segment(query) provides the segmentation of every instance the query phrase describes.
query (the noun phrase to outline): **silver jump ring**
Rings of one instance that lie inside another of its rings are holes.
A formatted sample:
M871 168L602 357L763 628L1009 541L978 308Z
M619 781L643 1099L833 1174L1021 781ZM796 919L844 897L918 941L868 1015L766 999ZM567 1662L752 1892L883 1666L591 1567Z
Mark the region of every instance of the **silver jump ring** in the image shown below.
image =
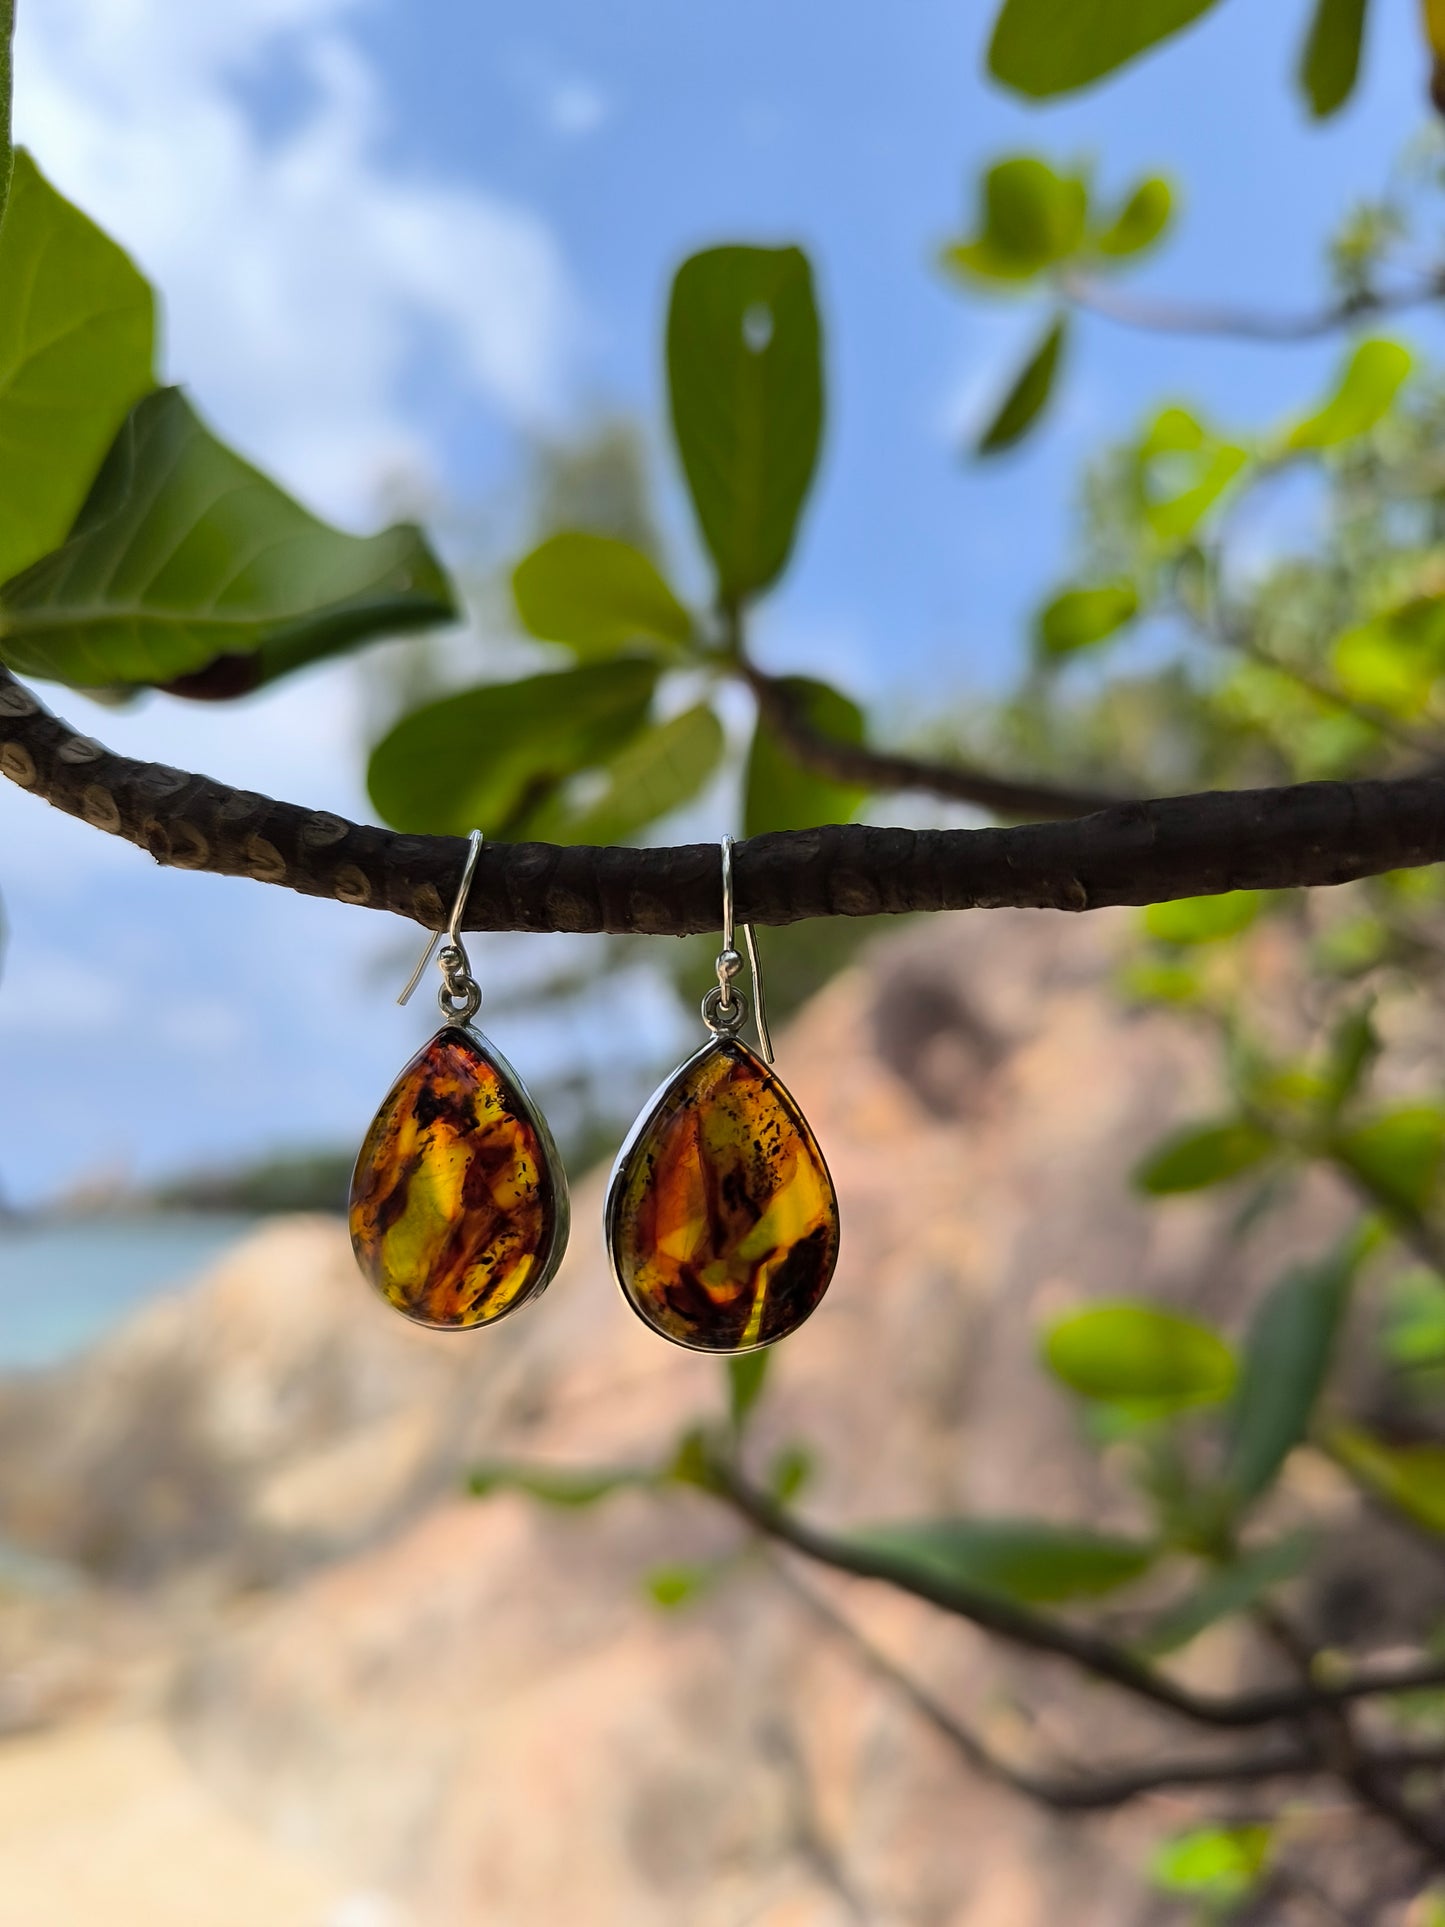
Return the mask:
M456 990L445 984L438 990L438 1005L443 1015L465 1025L478 1013L482 1000L480 988L474 980L468 979L464 989Z
M708 989L701 1003L701 1012L704 1023L714 1035L727 1038L737 1035L747 1020L748 1004L744 994L734 989L731 993L731 1002L725 1001L722 985L714 985Z

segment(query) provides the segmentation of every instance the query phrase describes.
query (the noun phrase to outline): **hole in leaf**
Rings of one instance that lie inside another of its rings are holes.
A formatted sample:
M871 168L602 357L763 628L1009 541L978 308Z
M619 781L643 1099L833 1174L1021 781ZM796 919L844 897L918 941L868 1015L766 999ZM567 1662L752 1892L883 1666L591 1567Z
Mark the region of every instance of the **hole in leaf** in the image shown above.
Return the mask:
M743 317L742 330L745 345L753 354L761 354L769 345L773 336L774 322L772 311L765 303L755 303L746 310Z

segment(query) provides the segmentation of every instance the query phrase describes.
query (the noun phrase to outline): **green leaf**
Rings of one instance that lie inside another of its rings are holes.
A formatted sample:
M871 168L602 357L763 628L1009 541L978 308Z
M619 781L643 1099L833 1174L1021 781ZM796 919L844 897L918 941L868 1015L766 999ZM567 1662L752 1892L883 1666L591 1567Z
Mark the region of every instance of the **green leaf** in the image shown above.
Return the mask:
M1391 1363L1405 1370L1445 1367L1445 1283L1433 1272L1417 1266L1392 1280L1387 1318L1382 1335L1382 1350Z
M1002 84L1030 98L1047 98L1081 89L1120 68L1206 13L1217 0L1006 0L997 16L988 52L988 70Z
M541 640L566 644L582 657L611 654L644 642L672 652L690 640L692 620L649 558L630 544L612 538L579 532L565 532L547 539L516 566L512 580L515 603L524 628Z
M1101 1596L1142 1575L1154 1560L1155 1547L1135 1540L1030 1519L996 1518L988 1519L947 1519L873 1526L849 1535L850 1542L882 1556L902 1575L919 1574L1033 1604Z
M1334 1116L1357 1093L1379 1055L1381 1046L1374 1022L1374 998L1368 998L1338 1020L1331 1034L1324 1077L1323 1106L1327 1115Z
M1318 411L1296 424L1287 437L1286 446L1297 451L1332 447L1366 433L1385 416L1411 369L1414 358L1401 343L1382 338L1363 341L1353 351L1333 391Z
M1334 1455L1359 1482L1410 1519L1432 1532L1445 1534L1445 1445L1434 1443L1390 1445L1359 1427L1340 1427L1331 1434L1329 1444Z
M1349 1238L1320 1263L1291 1271L1266 1294L1251 1321L1229 1419L1223 1478L1224 1487L1239 1505L1251 1504L1273 1484L1290 1452L1306 1438L1328 1374L1359 1259L1359 1243Z
M767 1476L767 1489L776 1503L784 1507L798 1496L811 1479L814 1469L813 1456L806 1447L798 1443L792 1443L779 1449L770 1463Z
M1076 252L1083 240L1087 213L1087 188L1078 174L1062 175L1036 156L1017 156L990 166L984 178L978 232L974 240L951 245L944 253L944 264L984 280L1023 281Z
M1140 1644L1142 1650L1154 1658L1179 1650L1216 1622L1248 1609L1278 1585L1295 1577L1305 1567L1314 1545L1308 1534L1299 1533L1247 1550L1227 1564L1213 1570L1197 1588L1159 1615Z
M383 820L407 832L464 834L479 824L493 837L517 836L570 776L612 758L645 722L659 671L656 661L622 657L510 683L486 685L428 704L402 719L373 751L368 772L370 797Z
M620 751L597 771L588 773L600 786L583 802L568 804L564 790L527 818L527 832L534 840L572 844L608 845L621 843L689 801L703 789L720 763L725 743L723 727L705 702L662 723L649 725L626 741Z
M456 614L447 580L415 527L400 525L368 539L347 535L320 522L210 435L175 388L151 392L132 411L107 457L65 545L0 587L0 655L13 669L74 684L168 683L229 657L255 656L239 686L248 687L367 638L451 619Z
M1186 541L1220 500L1248 461L1247 452L1239 446L1213 442L1192 466L1192 480L1174 492L1163 494L1147 501L1144 513L1146 525L1160 543L1167 546L1176 546Z
M150 287L126 254L46 182L30 155L21 149L15 156L10 194L0 231L0 280L9 295L0 307L0 486L5 506L0 521L0 581L10 578L62 543L74 522L102 460L133 405L153 386L154 303Z
M1055 596L1039 613L1035 627L1035 645L1043 656L1057 658L1088 648L1114 634L1138 613L1138 591L1132 582L1124 581L1067 590Z
M1230 1180L1262 1163L1278 1148L1275 1138L1262 1126L1247 1118L1236 1118L1213 1124L1187 1127L1167 1137L1136 1169L1132 1177L1136 1188L1148 1195L1165 1196L1191 1192Z
M624 1489L650 1486L656 1482L653 1474L639 1469L571 1468L496 1463L478 1466L468 1474L468 1490L473 1496L484 1497L500 1491L518 1492L548 1504L569 1509L587 1507Z
M1131 257L1148 249L1162 236L1173 215L1173 192L1168 179L1156 176L1146 178L1138 183L1110 222L1091 237L1091 244L1098 253L1115 258Z
M1318 0L1302 54L1299 81L1314 118L1323 119L1333 115L1349 98L1357 81L1368 0Z
M994 454L1013 446L1024 436L1044 409L1051 394L1061 356L1067 337L1067 316L1057 315L1013 383L976 446L976 453L981 456Z
M1055 1322L1044 1335L1044 1363L1066 1386L1090 1399L1165 1412L1224 1401L1233 1388L1237 1366L1227 1343L1211 1328L1176 1313L1148 1304L1120 1303L1090 1308Z
M764 1349L729 1358L726 1363L731 1423L735 1431L741 1433L764 1388L772 1353Z
M1339 635L1331 655L1335 674L1345 694L1406 719L1419 714L1428 703L1445 665L1445 596L1423 595L1414 597Z
M769 586L784 569L816 465L823 422L823 387L819 323L808 260L800 249L732 246L708 250L685 261L674 279L667 329L667 354L673 430L700 528L714 562L722 599L730 604Z
M1244 1898L1257 1883L1267 1863L1272 1841L1271 1827L1261 1824L1245 1824L1223 1827L1205 1827L1177 1835L1156 1852L1151 1872L1156 1885L1165 1890L1228 1907Z
M1163 408L1151 421L1139 443L1137 454L1139 489L1145 527L1163 547L1175 548L1187 541L1249 460L1245 449L1219 439L1188 411L1173 405Z
M1425 1209L1436 1190L1445 1156L1445 1111L1436 1105L1409 1105L1379 1114L1338 1135L1333 1146L1336 1157L1359 1180L1365 1189L1388 1207L1414 1217Z
M718 1563L679 1563L660 1565L645 1576L644 1589L652 1602L666 1610L675 1610L693 1603L715 1584L720 1575Z
M1256 920L1265 900L1260 892L1244 890L1150 904L1145 911L1143 920L1146 933L1157 941L1183 946L1214 942L1240 934Z
M710 1491L718 1485L712 1463L712 1448L707 1434L701 1427L692 1427L681 1436L664 1476L672 1482Z
M850 821L867 792L852 785L837 782L799 766L766 717L760 713L751 745L744 780L744 834L749 837L767 832L811 828ZM823 737L847 745L861 744L865 731L864 713L850 699L824 683L805 677L781 678L784 695L795 704L802 718Z

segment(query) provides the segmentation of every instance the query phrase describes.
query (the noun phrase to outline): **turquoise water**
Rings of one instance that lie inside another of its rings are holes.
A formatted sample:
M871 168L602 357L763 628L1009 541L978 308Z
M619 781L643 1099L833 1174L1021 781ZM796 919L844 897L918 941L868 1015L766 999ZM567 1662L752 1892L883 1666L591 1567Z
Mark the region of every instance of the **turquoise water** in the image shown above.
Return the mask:
M0 1371L44 1366L68 1357L100 1338L149 1298L184 1286L250 1229L254 1220L222 1215L89 1218L16 1226L0 1224Z

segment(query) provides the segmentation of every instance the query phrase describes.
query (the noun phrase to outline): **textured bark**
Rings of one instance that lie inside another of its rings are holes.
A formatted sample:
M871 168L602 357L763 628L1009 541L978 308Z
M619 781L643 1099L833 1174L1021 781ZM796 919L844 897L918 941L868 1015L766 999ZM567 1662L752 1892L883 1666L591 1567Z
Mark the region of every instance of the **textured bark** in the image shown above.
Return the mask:
M1014 906L1080 911L1115 904L1143 904L1246 887L1277 888L1326 884L1445 859L1445 776L1192 795L1121 805L1070 821L981 830L915 831L848 826L762 836L739 845L735 860L738 918L772 926L818 917ZM48 714L33 694L0 669L0 773L41 799L148 850L160 863L263 881L440 925L460 875L467 847L462 838L400 835L114 754ZM719 859L713 843L666 849L602 849L524 844L483 849L464 918L467 929L597 931L683 935L719 927Z

